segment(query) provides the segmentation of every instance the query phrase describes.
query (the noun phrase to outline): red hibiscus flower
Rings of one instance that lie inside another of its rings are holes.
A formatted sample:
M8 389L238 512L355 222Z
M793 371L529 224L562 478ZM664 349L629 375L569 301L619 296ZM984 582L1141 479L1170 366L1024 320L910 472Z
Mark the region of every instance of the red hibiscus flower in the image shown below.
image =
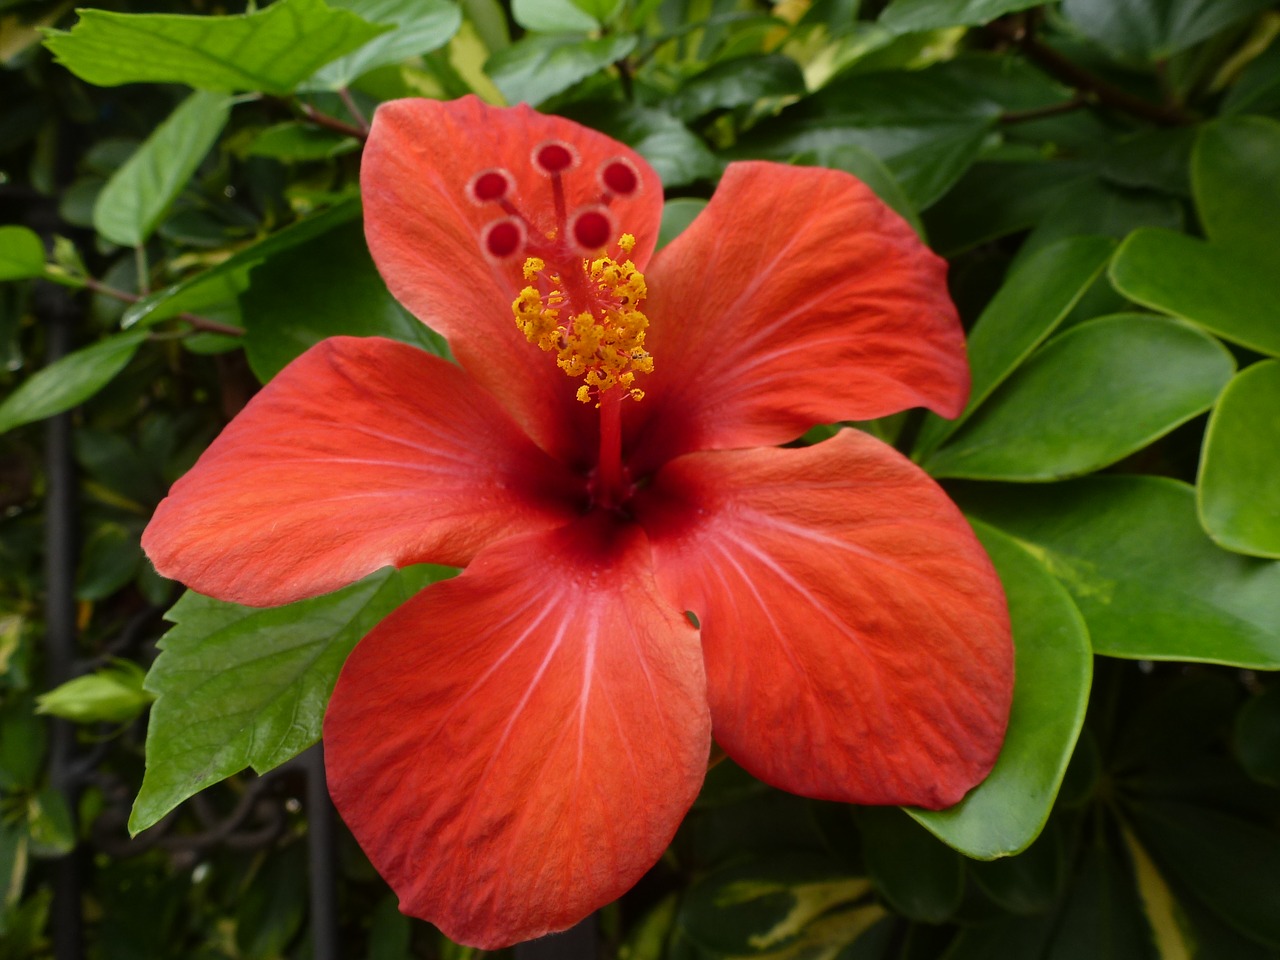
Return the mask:
M887 445L853 429L811 447L779 448L816 423L872 419L919 404L954 417L969 390L962 332L945 290L944 265L863 184L840 172L755 162L730 165L705 213L654 257L663 196L655 172L634 152L595 131L523 108L495 109L470 97L456 102L398 101L379 108L362 164L368 246L395 297L449 340L457 366L389 339L336 338L314 347L279 374L234 420L158 509L143 542L159 571L221 600L270 606L330 592L384 566L430 562L467 567L459 577L430 586L374 628L346 662L323 726L331 792L343 818L409 913L433 921L451 938L490 949L566 927L627 890L660 856L702 785L712 739L758 779L805 796L865 804L952 805L989 771L1002 741L1012 690L1011 642L1002 590L990 564L958 510L923 472Z

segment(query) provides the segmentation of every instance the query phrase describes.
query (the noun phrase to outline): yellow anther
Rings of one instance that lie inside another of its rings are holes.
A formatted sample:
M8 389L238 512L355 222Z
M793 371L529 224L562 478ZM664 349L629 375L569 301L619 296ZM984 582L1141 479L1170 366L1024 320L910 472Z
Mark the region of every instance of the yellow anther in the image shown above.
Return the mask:
M516 324L529 341L546 351L557 351L556 363L568 376L585 378L575 395L584 404L616 385L637 401L644 396L643 390L633 387L636 373L650 373L654 362L644 345L648 320L638 307L648 292L643 277L630 259L620 262L606 256L580 260L581 280L566 285L559 274L550 273L543 258L529 257L523 267L524 278L539 285L524 288L512 304ZM624 256L634 249L635 237L625 233L617 243Z

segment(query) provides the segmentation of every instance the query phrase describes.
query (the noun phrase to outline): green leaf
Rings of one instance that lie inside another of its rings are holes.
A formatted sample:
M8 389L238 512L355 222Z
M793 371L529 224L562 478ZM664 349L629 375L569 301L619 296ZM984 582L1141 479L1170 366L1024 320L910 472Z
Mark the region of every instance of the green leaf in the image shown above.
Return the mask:
M692 121L714 110L753 104L766 97L801 95L806 92L804 76L795 61L779 54L759 54L734 58L717 63L690 78L664 105L670 112L683 121Z
M326 63L353 51L394 27L370 24L348 11L331 9L323 0L278 0L261 11L237 16L198 16L159 14L123 14L91 9L77 10L80 18L70 31L49 31L45 43L58 61L87 82L105 87L138 82L187 84L198 89L227 92L255 90L284 96Z
M369 41L353 52L325 65L312 76L304 86L309 89L339 89L350 86L355 80L374 69L434 51L446 44L458 31L462 22L462 13L457 4L446 0L326 0L331 8L346 10L373 24L392 25L395 29Z
M331 158L360 149L361 144L355 137L347 136L301 121L285 121L262 130L253 140L246 151L248 155L270 157L286 162L304 162Z
M264 384L296 357L325 338L338 335L385 336L409 342L440 355L448 353L442 339L404 309L389 293L367 250L360 222L348 222L264 261L250 272L250 287L240 299L245 330L244 345L249 365Z
M901 811L890 807L863 807L855 810L868 870L878 892L896 911L913 920L928 923L941 923L950 918L960 904L963 891L963 865L960 857Z
M65 411L83 402L95 394L114 378L129 362L146 336L144 331L128 331L107 338L93 345L67 355L34 374L9 395L0 405L0 434L17 426L46 418Z
M988 897L1004 910L1014 914L1038 914L1050 908L1060 895L1066 880L1067 856L1063 835L1064 831L1059 820L1049 820L1040 834L1032 844L1015 856L1008 856L988 861L974 860L966 864L968 874ZM1091 658L1085 636L1085 655Z
M1039 5L1040 0L893 0L882 12L878 21L880 25L897 33L917 32L960 25L973 26L984 24L1004 15Z
M1280 948L1280 912L1276 908L1276 886L1277 866L1280 862L1280 835L1247 821L1206 808L1173 801L1135 803L1133 825L1156 861L1220 918L1245 935L1272 948Z
M1262 117L1237 117L1219 120L1203 127L1197 139L1192 160L1192 177L1197 209L1206 234L1212 243L1245 250L1274 252L1280 244L1280 122Z
M1039 349L1009 377L943 446L922 463L933 476L1012 481L1045 481L1081 475L1114 463L1210 408L1235 371L1234 359L1220 342L1186 323L1140 314L1121 314L1094 320L1071 328Z
M230 103L223 94L198 91L189 96L147 139L111 177L98 195L93 211L94 225L98 232L113 242L125 246L139 246L148 239L217 139L229 117Z
M1006 738L993 771L958 804L944 811L907 810L912 817L947 844L974 859L989 860L1018 853L1030 846L1043 828L1058 793L1084 719L1092 675L1092 652L1086 625L1068 593L1038 562L1035 555L1009 536L979 522L974 526L1002 581L1009 604L1016 654L1014 698Z
M138 665L126 660L115 660L112 665L92 673L72 679L37 698L37 713L50 715L80 723L102 722L122 723L134 720L154 699L143 689L144 671Z
M68 854L76 846L76 832L71 810L63 794L51 786L46 786L29 798L27 805L27 815L31 855L38 857L57 857Z
M293 757L319 740L323 713L342 664L357 642L392 610L441 575L441 568L419 566L397 571L385 569L333 594L276 608L255 609L213 600L188 591L166 616L176 624L160 641L161 652L147 677L146 689L157 696L148 724L145 777L128 823L132 834L148 828L194 793L249 766L261 774Z
M1127 57L1150 61L1162 59L1208 38L1254 13L1271 6L1271 0L1064 0L1063 12L1085 34L1103 46Z
M38 235L32 231L22 226L0 226L0 281L16 280L37 277L43 275L45 264L45 251Z
M360 216L361 207L357 198L338 204L318 214L305 218L242 249L204 272L197 273L141 299L125 311L120 323L126 328L141 324L148 326L192 308L194 304L205 302L212 292L226 297L244 288L250 269L265 260Z
M518 25L526 30L544 33L586 33L597 29L601 26L598 19L573 0L512 0L512 15Z
M1102 178L1086 178L1063 186L1055 206L1048 210L1019 249L1014 266L1041 248L1074 236L1103 236L1121 240L1139 227L1157 227L1180 230L1186 225L1183 203L1177 198L1154 190L1119 187Z
M1280 787L1280 687L1274 687L1260 695L1253 697L1242 707L1237 716L1234 732L1234 748L1242 767L1256 780Z
M882 908L876 908L873 917L848 908L864 900L871 889L867 878L844 875L835 865L819 858L794 855L757 862L739 863L706 875L693 884L681 902L676 925L690 940L719 957L792 957L791 951L786 949L804 943L807 932L831 911L849 918L852 926L864 928L884 914Z
M509 103L525 102L535 106L625 57L635 49L637 38L633 35L620 34L591 40L570 35L528 36L493 54L486 64L486 71Z
M1110 280L1119 292L1136 303L1188 320L1228 340L1265 354L1280 355L1280 325L1274 322L1275 305L1280 302L1280 274L1267 257L1274 249L1258 250L1253 254L1168 231L1144 228L1134 232L1121 244L1111 265Z
M90 534L81 553L76 592L77 600L96 601L104 599L117 591L134 578L143 557L139 542L139 529L112 521L97 525Z
M296 842L266 860L238 901L236 908L235 939L243 960L277 960L301 927L307 908L306 885L297 881L299 877L305 876L307 868L305 844Z
M975 324L969 336L968 349L972 380L969 403L959 417L951 422L930 413L917 440L917 457L925 456L953 433L1039 344L1049 336L1101 272L1113 248L1110 240L1096 237L1078 237L1045 248L1023 261L1012 271Z
M1232 379L1213 414L1206 434L1197 484L1199 515L1205 530L1218 544L1232 551L1264 557L1280 558L1280 370L1280 361L1268 360L1251 366Z
M657 245L659 249L667 245L686 229L707 205L708 201L700 198L674 198L664 203L658 241Z
M1221 550L1202 531L1196 518L1193 487L1168 478L1106 475L1045 486L968 485L952 489L965 511L1013 536L1067 587L1085 619L1095 653L1135 659L1197 661L1266 669L1280 668L1280 563L1244 557Z
M946 64L924 71L860 75L842 78L783 112L777 119L762 123L743 139L738 153L743 156L766 156L784 160L798 154L854 144L875 154L897 178L916 209L924 209L944 194L977 158L1002 109L983 92L957 80L956 71Z

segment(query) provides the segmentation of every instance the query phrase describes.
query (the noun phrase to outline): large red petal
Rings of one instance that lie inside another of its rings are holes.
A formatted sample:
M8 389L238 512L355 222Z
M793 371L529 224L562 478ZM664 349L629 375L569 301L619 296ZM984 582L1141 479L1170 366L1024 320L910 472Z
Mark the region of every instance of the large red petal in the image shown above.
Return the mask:
M610 208L619 229L637 237L633 260L643 267L655 243L662 210L662 187L655 173L637 153L608 137L562 118L538 114L526 106L495 108L470 95L457 101L399 100L379 106L362 160L361 182L368 246L390 290L409 310L447 338L459 362L506 404L519 423L545 448L566 459L582 459L582 436L594 439L594 432L577 429L588 414L573 396L579 384L557 369L554 359L527 342L516 326L511 302L527 283L522 276L522 256L499 262L484 253L481 231L505 213L496 204L478 204L468 198L468 182L482 171L502 167L514 178L513 202L540 232L552 229L555 218L550 180L532 167L533 148L551 139L571 144L579 153L579 164L563 176L567 210L600 200L597 170L610 159L624 158L639 175L639 188L631 197L614 199Z
M430 920L456 941L492 949L568 927L630 888L661 855L700 788L708 758L711 731L697 631L659 596L652 574L648 548L641 530L591 518L564 530L499 544L484 553L457 579L433 585L394 613L360 643L345 665L326 715L324 733L330 790L339 810L373 863L400 896L401 911Z
M992 566L960 512L921 470L878 440L847 430L815 448L696 453L667 464L645 497L640 516L652 540L659 582L672 599L696 613L701 623L715 736L728 754L761 779L794 793L846 802L944 807L956 802L991 769L1003 738L1012 692L1012 646L1004 594Z
M219 599L255 605L275 605L329 592L384 566L429 562L463 565L484 545L504 536L561 525L576 511L572 492L583 485L532 443L462 369L406 344L383 339L333 338L313 347L278 374L221 434L160 505L143 536L143 546L160 573Z
M957 416L966 401L969 381L963 333L947 291L944 262L922 244L907 224L858 180L842 172L753 161L731 165L708 206L682 235L657 254L646 274L650 294L645 308L652 322L646 344L656 368L644 381L645 401L627 405L634 467L642 472L683 451L768 445L793 439L815 423L870 419L922 404L945 416Z

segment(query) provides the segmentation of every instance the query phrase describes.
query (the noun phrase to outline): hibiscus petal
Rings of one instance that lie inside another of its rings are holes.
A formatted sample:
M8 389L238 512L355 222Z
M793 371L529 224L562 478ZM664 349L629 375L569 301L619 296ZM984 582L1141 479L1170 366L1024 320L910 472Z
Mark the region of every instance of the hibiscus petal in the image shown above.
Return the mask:
M949 417L959 414L967 398L969 382L963 333L945 283L946 264L925 247L906 223L860 182L843 172L759 162L731 164L707 207L683 234L657 254L646 275L650 295L644 308L651 321L646 344L656 368L644 381L645 401L627 406L634 467L642 473L681 452L768 445L793 439L815 423L872 419L921 404Z
M490 949L566 928L631 887L661 855L701 786L710 750L710 725L697 632L658 594L643 533L596 516L559 531L503 542L482 553L460 577L431 586L394 613L360 643L344 667L325 717L324 734L330 793L358 841L400 898L402 911L431 921L456 941Z
M423 562L463 565L482 547L500 537L561 525L578 512L571 495L583 485L533 444L463 370L407 344L383 339L342 337L324 341L287 366L237 416L160 504L141 541L159 573L219 599L255 605L275 605L329 592L382 567Z
M730 756L759 778L793 793L846 802L944 807L956 802L991 769L1003 738L1012 692L1012 646L1004 595L993 568L963 517L931 479L893 449L858 431L846 431L817 447L689 454L668 464L645 494L638 516L650 534L659 581L667 595L696 614L701 624L715 737Z
M512 200L540 232L552 229L555 215L549 179L531 166L534 148L551 139L572 145L579 153L577 165L563 176L567 211L598 202L602 192L596 175L608 161L622 158L639 177L637 189L628 197L615 197L609 208L619 230L633 234L637 241L632 258L642 268L655 244L662 211L662 185L650 166L629 148L597 132L561 118L538 114L527 107L495 108L470 95L457 101L399 100L379 106L362 160L361 182L367 240L373 256L392 294L418 317L447 338L458 361L505 404L524 429L547 449L563 458L581 459L578 422L588 415L573 396L578 385L557 368L554 360L526 341L515 325L512 302L523 287L522 256L499 262L483 253L482 229L504 215L500 207L469 200L468 185L477 173L501 167L512 177Z

